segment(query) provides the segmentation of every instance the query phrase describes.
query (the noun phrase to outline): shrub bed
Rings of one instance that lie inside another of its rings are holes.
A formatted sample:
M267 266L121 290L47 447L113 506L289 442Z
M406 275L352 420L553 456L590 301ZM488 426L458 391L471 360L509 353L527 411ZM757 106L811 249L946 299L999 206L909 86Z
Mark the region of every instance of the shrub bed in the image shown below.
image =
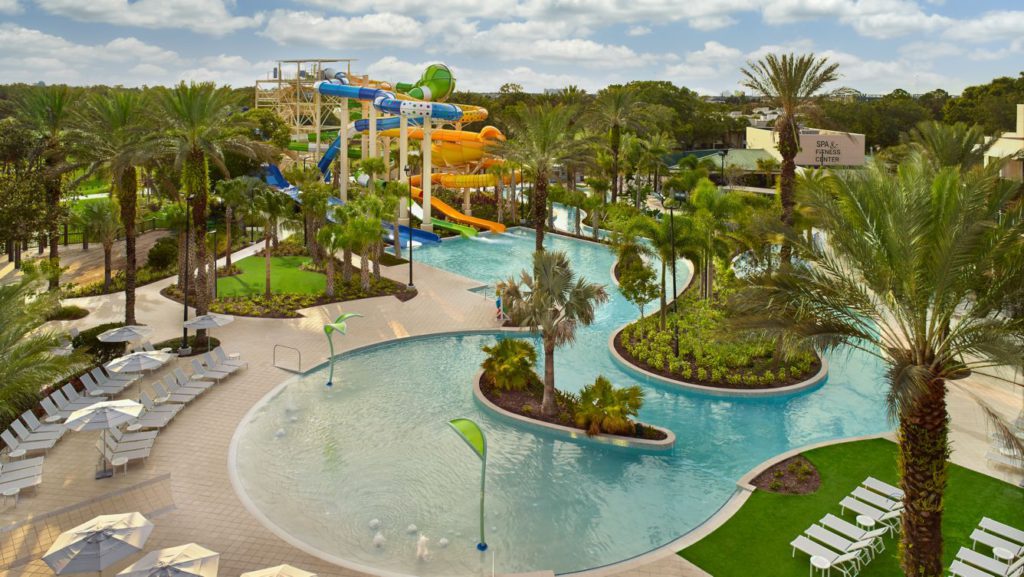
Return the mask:
M117 293L125 290L125 274L123 270L118 270L112 276L109 290L104 290L104 283L100 281L79 286L74 286L64 291L63 298L75 298ZM136 272L136 288L140 287L177 274L177 264L167 269L154 269L147 266L139 267Z
M193 334L188 337L187 342L192 351L187 355L178 355L186 357L201 355L218 347L221 343L217 338L209 336L199 339ZM181 338L175 338L159 342L153 345L155 349L172 348L172 353L177 354L181 346Z
M779 494L800 495L813 493L817 490L821 482L820 475L812 463L802 455L797 455L774 464L759 474L750 483L759 489Z
M778 388L802 382L817 373L822 363L813 350L805 349L790 353L787 358L776 358L776 343L770 339L748 338L729 334L725 327L726 313L722 308L699 298L694 293L688 293L679 300L678 314L669 312L665 330L660 329L658 314L653 314L624 328L614 341L615 350L629 362L643 369L667 378L699 385L737 389ZM679 344L677 357L674 348L674 326L678 326Z
M46 315L45 320L50 321L75 320L80 319L88 315L89 311L83 308L73 305L68 305L66 306L61 306Z

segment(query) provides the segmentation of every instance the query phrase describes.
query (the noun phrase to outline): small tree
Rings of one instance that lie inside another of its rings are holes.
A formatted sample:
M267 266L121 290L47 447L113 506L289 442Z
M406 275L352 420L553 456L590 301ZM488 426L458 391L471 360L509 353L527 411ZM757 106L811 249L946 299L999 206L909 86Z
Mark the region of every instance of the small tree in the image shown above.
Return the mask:
M262 216L264 220L265 286L265 295L268 299L271 295L271 259L272 255L271 242L279 221L294 210L292 200L284 194L269 188L264 188L254 199L254 211Z
M618 389L602 374L591 384L585 386L581 391L575 414L577 426L585 428L588 436L604 433L623 435L635 435L636 425L630 417L636 417L643 404L644 392L638 385Z
M628 301L638 306L641 318L643 318L646 304L658 297L660 293L660 289L655 271L648 265L642 263L638 266L630 266L619 270L619 290Z
M485 377L491 380L496 388L500 390L525 390L537 378L534 370L537 360L537 351L532 343L523 339L505 338L497 341L493 346L482 346L482 351L488 355L481 364Z
M346 242L344 229L340 226L333 223L329 223L320 229L317 234L317 239L319 244L325 252L326 295L329 299L335 297L335 253L343 248Z
M380 158L368 158L358 162L358 168L366 174L369 180L367 186L372 194L376 192L376 175L384 173L386 166L384 160Z
M101 199L84 203L78 216L82 220L83 234L99 241L103 245L104 259L104 292L110 291L112 261L112 251L113 245L118 236L121 226L117 209L114 202L108 199Z
M217 197L225 206L226 241L227 245L226 262L226 268L230 269L232 265L231 258L232 234L237 216L244 215L251 211L251 204L257 192L266 186L262 181L257 178L249 176L244 176L231 179L219 181L216 186Z

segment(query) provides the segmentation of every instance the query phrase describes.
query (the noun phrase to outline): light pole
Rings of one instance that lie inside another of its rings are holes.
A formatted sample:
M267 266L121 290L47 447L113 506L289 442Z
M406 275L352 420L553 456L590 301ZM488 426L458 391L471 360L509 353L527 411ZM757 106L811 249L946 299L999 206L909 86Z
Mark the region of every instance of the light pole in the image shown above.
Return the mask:
M726 183L725 174L725 162L728 151L727 149L723 149L718 152L721 158L721 171L722 187L724 188Z
M188 329L186 325L188 318L189 279L191 275L189 257L189 246L192 241L191 236L191 230L190 226L191 222L190 210L194 195L191 195L186 198L186 206L185 211L186 219L186 223L184 270L183 313L183 335L179 354L184 355L188 354L191 350L188 346Z
M413 275L413 258L412 219L412 210L413 202L412 187L409 183L409 178L411 175L412 170L410 165L406 164L403 169L407 178L406 183L408 190L408 195L407 217L409 232L408 257L409 267L409 277L408 288L414 288ZM399 224L396 228L395 234L399 234ZM400 243L400 234L399 241Z
M678 313L678 308L677 304L678 298L676 265L677 261L676 250L676 237L674 229L674 207L676 199L674 188L672 191L672 197L669 201L667 206L669 210L670 226L672 271L672 284L673 296L672 307L673 313ZM678 315L673 323L674 337L674 353L677 358L679 354ZM665 205L665 194L661 195L663 207Z
M213 231L214 236L213 245L213 251L214 257L213 270L212 272L214 281L213 286L213 300L217 298L217 276L218 266L217 268L218 252L219 246L217 240L217 231L215 228ZM226 247L229 252L231 247Z

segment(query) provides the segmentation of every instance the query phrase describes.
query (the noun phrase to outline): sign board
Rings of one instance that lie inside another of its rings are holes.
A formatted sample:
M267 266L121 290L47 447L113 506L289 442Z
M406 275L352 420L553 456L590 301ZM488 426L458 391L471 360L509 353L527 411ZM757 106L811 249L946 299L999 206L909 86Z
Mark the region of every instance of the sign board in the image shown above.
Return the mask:
M801 149L794 160L798 166L861 166L865 164L865 142L864 135L852 133L801 133L800 138Z

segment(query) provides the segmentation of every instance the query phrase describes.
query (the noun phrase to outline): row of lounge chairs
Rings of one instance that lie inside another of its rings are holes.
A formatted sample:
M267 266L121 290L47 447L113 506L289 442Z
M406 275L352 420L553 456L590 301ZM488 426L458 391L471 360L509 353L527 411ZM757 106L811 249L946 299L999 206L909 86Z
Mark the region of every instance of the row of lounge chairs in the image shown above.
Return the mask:
M846 577L853 577L885 548L883 537L899 530L899 515L902 510L902 490L869 476L862 484L840 502L842 513L849 511L856 513L858 525L833 515L827 514L790 543L794 557L798 550L810 556L811 570L815 568L829 572L834 568Z
M950 575L954 577L1019 577L1024 575L1024 531L989 518L984 517L970 536L972 548L961 547L949 569ZM988 554L978 551L979 544L988 549Z

